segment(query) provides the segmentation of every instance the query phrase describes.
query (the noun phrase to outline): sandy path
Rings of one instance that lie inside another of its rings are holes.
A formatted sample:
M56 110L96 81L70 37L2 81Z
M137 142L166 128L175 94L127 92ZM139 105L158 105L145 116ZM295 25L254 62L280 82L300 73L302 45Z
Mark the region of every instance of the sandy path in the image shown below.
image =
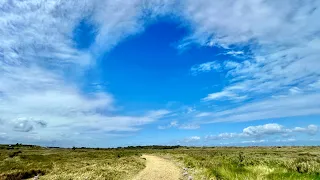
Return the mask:
M168 160L156 156L150 155L144 155L141 157L146 158L146 168L139 173L133 180L177 180L181 179L181 172L179 168L173 163Z

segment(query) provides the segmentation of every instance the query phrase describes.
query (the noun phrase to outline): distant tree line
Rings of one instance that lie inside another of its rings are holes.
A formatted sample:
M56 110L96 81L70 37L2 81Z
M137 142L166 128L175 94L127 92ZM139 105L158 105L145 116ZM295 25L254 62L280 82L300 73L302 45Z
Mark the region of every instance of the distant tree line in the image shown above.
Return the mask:
M0 144L0 149L12 149L27 148L41 148L41 146L35 145L24 144L20 143L15 143L17 144Z

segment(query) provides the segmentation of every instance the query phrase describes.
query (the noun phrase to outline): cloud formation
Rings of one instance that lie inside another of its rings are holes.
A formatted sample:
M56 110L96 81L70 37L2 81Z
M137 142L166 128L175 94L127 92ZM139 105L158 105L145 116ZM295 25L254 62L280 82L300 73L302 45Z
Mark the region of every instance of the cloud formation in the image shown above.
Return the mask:
M247 97L247 95L244 95L240 96L235 93L231 91L223 91L221 92L220 92L208 94L209 95L201 100L207 101L216 100L230 99L228 100L245 100Z
M243 0L233 1L211 1L202 0L198 1L189 1L185 5L184 17L187 18L195 29L194 34L187 39L194 41L205 46L217 46L229 49L235 46L239 48L245 44L250 47L248 51L243 53L247 58L236 61L231 60L226 62L222 62L216 65L229 72L226 77L230 83L219 92L213 93L204 98L207 100L214 100L222 94L231 94L236 97L249 96L248 98L254 98L258 95L267 95L277 93L285 93L294 85L302 91L315 91L309 87L320 79L318 58L320 58L319 49L320 36L317 36L320 23L316 20L320 13L319 7L320 3L315 1L291 1L287 0L279 2L275 0L267 1L258 0L252 1ZM280 12L277 7L283 7ZM236 50L229 52L238 52Z
M206 123L229 122L241 122L258 120L276 118L290 117L299 116L314 115L319 114L320 110L320 103L313 100L320 98L320 94L316 93L311 93L309 94L302 94L288 95L277 97L268 98L251 102L245 103L237 107L231 108L224 110L218 110L211 112L198 112L194 117L194 121L201 123Z
M198 73L207 72L214 71L212 70L219 71L221 69L221 65L218 63L214 61L210 62L208 62L193 66L192 68L191 66L191 72L193 75L197 75Z
M173 121L171 122L167 125L163 126L158 126L158 129L163 130L173 128L175 128L187 130L192 130L199 129L200 127L200 125L196 124L179 124L179 122L177 121Z
M88 69L95 65L96 59L126 37L141 32L144 27L144 16L151 18L152 14L146 13L148 9L157 14L161 14L165 6L162 6L163 2L147 3L139 0L131 1L91 1L81 0L76 2L62 1L0 1L0 8L0 69L0 116L1 122L0 131L6 134L6 140L12 142L22 139L27 142L61 141L66 135L72 140L83 137L83 133L88 133L86 137L110 136L113 132L130 132L139 130L139 126L156 121L170 112L160 109L155 111L147 110L140 115L131 116L118 115L114 97L109 93L103 90L95 89L91 92L85 92L82 88L83 84L79 83ZM86 49L77 49L73 37L74 29L84 20L94 25L96 33L92 45ZM23 135L19 133L28 133L28 135Z
M224 61L215 61L194 65L191 69L191 74L213 71L226 71L227 84L219 91L210 93L202 98L206 103L214 101L249 101L241 106L213 112L200 112L194 117L202 123L212 123L226 121L247 121L263 119L320 114L320 103L314 99L320 99L320 62L320 39L318 35L320 27L318 19L320 15L320 2L311 0L302 1L298 0L269 1L257 0L212 0L185 1L165 0L137 0L113 1L109 0L93 1L80 0L76 2L70 1L38 1L0 1L0 128L2 135L15 134L10 137L12 141L21 137L38 140L49 139L55 134L57 139L62 139L66 136L77 138L82 133L90 133L95 137L115 132L131 132L139 130L140 126L156 121L166 116L170 111L162 109L148 110L139 115L119 115L115 97L107 91L96 89L86 93L79 83L88 69L95 65L95 61L102 55L127 37L142 32L146 26L160 17L168 15L176 17L191 30L191 34L181 41L181 45L185 46L196 43L201 46L215 46L224 49L226 55L234 58ZM85 19L95 27L95 35L92 45L86 49L77 49L73 37L74 29ZM200 125L190 124L179 124L175 122L162 128L198 129ZM297 128L291 132L315 132L316 126ZM235 136L232 134L225 134L221 137ZM250 133L256 133L251 129ZM256 97L266 97L261 99Z
M223 133L216 135L209 135L204 138L207 140L227 140L239 138L250 138L257 139L266 138L272 136L279 136L283 137L292 136L298 133L306 134L310 135L314 135L319 131L318 126L314 125L309 125L305 127L285 128L284 126L274 123L272 124L268 124L256 126L251 126L244 128L242 132L240 133Z
M187 143L200 141L201 139L201 137L197 136L193 136L191 137L185 138L184 141L185 142Z

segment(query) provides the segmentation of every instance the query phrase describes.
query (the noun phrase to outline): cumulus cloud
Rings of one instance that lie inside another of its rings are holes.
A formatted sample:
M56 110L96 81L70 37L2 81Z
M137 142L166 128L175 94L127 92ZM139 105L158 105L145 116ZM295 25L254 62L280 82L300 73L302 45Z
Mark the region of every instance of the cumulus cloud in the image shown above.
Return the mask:
M24 132L28 132L32 131L37 128L45 128L47 126L47 122L40 120L35 120L32 118L28 118L22 117L24 118L18 118L12 121L13 130L15 131Z
M239 136L238 134L234 133L222 133L218 135L211 135L205 136L205 139L208 140L208 139L211 140L218 140L229 139L234 138Z
M311 135L315 135L318 131L318 126L314 125L308 125L307 127L303 127L285 128L284 126L275 123L269 124L254 126L245 127L241 133L223 133L216 135L209 135L204 138L207 140L227 140L239 138L249 138L260 139L266 137L275 136L279 136L283 137L296 135L296 133L299 133Z
M283 126L282 126L278 124L264 124L266 125L254 126L250 126L244 129L242 135L245 136L250 136L259 137L265 135L283 134L287 132L287 129L284 129Z
M318 131L318 126L314 125L310 125L304 128L300 127L296 127L291 131L305 133L312 135L316 134Z
M18 122L14 125L14 129L15 131L28 132L32 131L34 127L26 120Z
M201 140L202 139L198 136L194 136L186 138L185 137L184 142L190 143L188 142L196 142Z

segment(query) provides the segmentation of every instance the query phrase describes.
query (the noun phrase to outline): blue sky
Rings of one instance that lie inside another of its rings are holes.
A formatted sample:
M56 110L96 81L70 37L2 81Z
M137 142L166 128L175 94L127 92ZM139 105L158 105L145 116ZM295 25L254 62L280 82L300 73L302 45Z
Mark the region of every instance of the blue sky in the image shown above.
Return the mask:
M237 0L215 1L203 0L196 1L154 0L108 1L110 0L69 2L36 0L34 1L0 1L0 117L0 143L23 143L66 147L75 146L106 147L155 144L172 145L222 146L227 145L319 145L320 139L318 129L320 114L320 44L319 31L320 1Z

